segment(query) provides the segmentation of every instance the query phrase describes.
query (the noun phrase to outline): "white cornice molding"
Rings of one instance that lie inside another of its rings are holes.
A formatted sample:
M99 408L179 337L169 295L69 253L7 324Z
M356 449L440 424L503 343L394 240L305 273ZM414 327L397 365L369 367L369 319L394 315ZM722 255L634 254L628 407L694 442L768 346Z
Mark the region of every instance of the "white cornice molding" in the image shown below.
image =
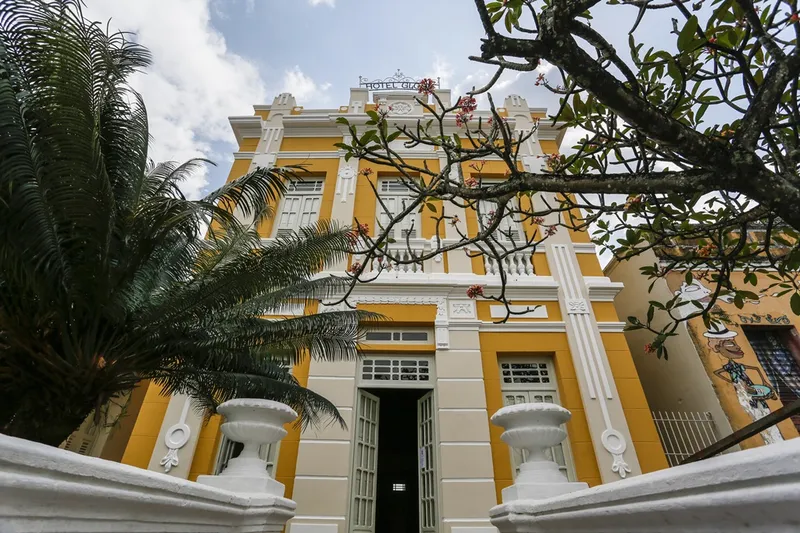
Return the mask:
M597 322L598 329L602 333L617 333L624 332L625 322Z
M584 281L591 301L604 301L613 302L617 294L624 289L624 284L620 282L615 282L606 277L592 276L584 276Z
M233 154L234 160L248 159L252 159L255 155L256 152L248 151L242 151L240 152L234 152Z
M592 243L573 243L573 248L576 253L585 253L596 254L596 246Z
M565 322L561 321L539 321L535 322L509 322L503 323L481 322L479 326L479 331L484 332L523 332L527 333L544 332L566 332L566 327ZM450 329L453 329L454 324L450 323Z
M397 275L392 273L384 273L372 282L356 285L352 295L395 295L399 293L410 297L427 295L431 296L463 298L469 286L478 284L484 286L485 292L489 295L501 289L500 276L487 276L474 274L446 273ZM513 301L558 301L558 284L549 276L519 276L510 278L506 287L506 297Z
M262 134L262 120L260 116L230 116L228 118L229 122L238 142L241 143L244 138L260 138Z
M281 151L277 153L277 158L310 159L338 159L344 155L344 152L336 151L314 151L310 152L304 151Z

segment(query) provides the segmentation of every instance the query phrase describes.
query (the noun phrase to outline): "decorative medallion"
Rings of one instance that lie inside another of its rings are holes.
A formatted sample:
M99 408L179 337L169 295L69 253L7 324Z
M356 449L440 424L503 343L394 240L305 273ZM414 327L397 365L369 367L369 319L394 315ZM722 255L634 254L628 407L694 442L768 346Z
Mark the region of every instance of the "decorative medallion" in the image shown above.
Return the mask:
M413 106L407 102L401 101L397 101L389 104L391 110L391 114L398 115L405 115L413 113Z

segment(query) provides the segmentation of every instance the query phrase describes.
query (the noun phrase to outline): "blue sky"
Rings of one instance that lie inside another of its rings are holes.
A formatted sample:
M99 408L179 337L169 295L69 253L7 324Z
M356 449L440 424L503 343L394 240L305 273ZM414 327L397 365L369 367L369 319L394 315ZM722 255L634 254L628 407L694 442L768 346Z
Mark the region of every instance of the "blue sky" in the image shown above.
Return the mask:
M131 32L154 53L153 67L132 80L133 86L143 94L150 118L152 141L151 157L157 160L185 160L192 157L206 157L218 163L184 183L183 190L193 198L225 182L236 146L226 117L252 113L252 104L269 104L279 92L290 91L304 107L337 107L348 102L349 88L357 85L359 74L371 78L387 77L399 69L407 75L440 77L444 87L453 89L455 97L476 85L483 85L493 73L493 68L469 61L467 56L479 53L482 30L472 1L464 0L87 0L86 15L96 20L111 21L111 27ZM507 73L492 91L498 105L509 94L519 94L527 98L530 105L554 108L558 100L543 88L534 86L536 73ZM610 10L598 5L594 26L598 28L620 28L636 15L636 9ZM611 39L618 47L627 47L627 33L614 31Z

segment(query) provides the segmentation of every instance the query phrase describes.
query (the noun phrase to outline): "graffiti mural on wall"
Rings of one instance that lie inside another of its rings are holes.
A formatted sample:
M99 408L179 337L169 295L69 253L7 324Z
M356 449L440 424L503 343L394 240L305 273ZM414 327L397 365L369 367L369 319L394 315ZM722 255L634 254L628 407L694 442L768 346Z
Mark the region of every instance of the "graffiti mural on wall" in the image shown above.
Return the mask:
M702 334L707 340L708 349L720 357L721 367L713 371L714 375L728 383L733 385L739 403L754 422L769 414L770 410L766 401L778 399L776 393L765 376L761 368L739 362L745 356L736 339L738 332L729 330L723 323L712 323L711 327ZM712 292L696 279L691 284L683 283L681 287L675 294L680 296L680 300L694 301L705 306L710 300ZM774 317L770 315L750 314L752 315L738 315L741 323L746 324L790 324L787 316ZM775 425L760 433L767 445L784 439ZM700 309L695 305L685 305L677 309L683 318ZM725 320L730 319L715 305L718 318L724 316ZM732 298L720 297L723 302L732 303ZM758 300L747 300L748 304L759 304ZM754 376L761 383L756 383Z
M791 321L786 314L776 317L770 314L762 315L756 314L746 315L738 314L739 319L742 324L761 324L784 325L791 325Z
M683 281L681 287L673 293L681 298L678 300L685 301L696 302L704 307L711 301L712 291L695 278L690 285ZM697 313L701 308L691 304L681 306L677 310L678 314L683 318L693 313ZM716 299L729 304L733 303L733 295L721 295ZM746 299L744 303L755 305L760 304L760 299Z

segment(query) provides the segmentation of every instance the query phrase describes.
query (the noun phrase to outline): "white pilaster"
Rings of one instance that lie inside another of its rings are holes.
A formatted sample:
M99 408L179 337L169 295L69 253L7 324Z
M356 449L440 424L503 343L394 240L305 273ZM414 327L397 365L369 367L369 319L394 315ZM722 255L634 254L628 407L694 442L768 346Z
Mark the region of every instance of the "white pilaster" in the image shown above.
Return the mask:
M566 327L569 346L578 379L578 383L601 476L604 483L624 478L629 475L639 475L641 471L622 407L588 294L572 244L566 231L561 230L547 242L546 255L553 278L560 283L559 303Z
M496 492L490 442L490 436L481 358L479 327L475 301L465 298L451 298L446 301L447 309L449 340L449 350L436 349L436 378L437 430L439 445L439 469L441 478L439 499L443 533L456 533L461 532L482 533L489 525L480 506L493 507L496 503Z

